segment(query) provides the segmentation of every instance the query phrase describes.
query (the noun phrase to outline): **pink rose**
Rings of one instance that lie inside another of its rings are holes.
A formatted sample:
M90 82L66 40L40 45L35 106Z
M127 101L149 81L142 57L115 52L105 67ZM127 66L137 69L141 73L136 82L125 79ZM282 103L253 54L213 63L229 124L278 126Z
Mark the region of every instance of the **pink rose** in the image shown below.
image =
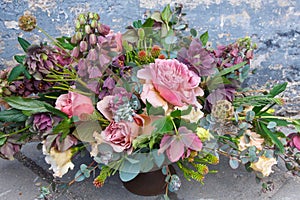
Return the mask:
M122 152L126 150L131 153L132 147L132 140L138 136L138 131L139 127L133 122L119 121L121 122L111 122L107 128L103 131L101 133L102 138L111 145L115 152Z
M200 106L196 98L197 96L201 96L204 94L203 90L199 87L200 77L192 71L184 64L175 59L170 59L166 60L160 59L156 59L155 62L147 66L143 69L139 70L137 74L138 78L145 80L145 84L152 84L154 88L161 97L167 102L176 106L193 105ZM164 104L160 99L154 98L155 94L149 85L143 85L146 87L141 94L141 98L148 101L153 105L157 105L164 106Z
M91 99L86 96L74 92L70 92L67 94L63 94L58 97L55 104L56 104L56 108L67 114L70 117L74 116L78 116L80 120L83 120L86 114L92 114L94 111L94 107L92 103Z

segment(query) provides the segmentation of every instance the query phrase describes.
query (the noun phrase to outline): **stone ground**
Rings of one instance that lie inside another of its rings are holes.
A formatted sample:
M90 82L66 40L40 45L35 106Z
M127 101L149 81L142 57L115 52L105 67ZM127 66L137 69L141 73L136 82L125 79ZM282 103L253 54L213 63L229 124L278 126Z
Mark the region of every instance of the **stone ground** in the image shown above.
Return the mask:
M286 173L282 164L274 168L275 173L270 176L266 181L272 181L274 184L274 190L264 193L261 191L261 184L256 183L254 174L248 172L242 168L235 170L230 168L226 159L222 159L218 166L212 166L212 169L218 170L218 174L211 174L206 176L204 186L195 182L189 182L185 180L179 172L178 174L182 181L182 186L179 191L170 195L171 200L211 200L254 199L295 200L300 199L300 178ZM45 163L41 152L36 147L37 143L31 143L23 148L23 154L35 162L37 166L31 164L30 169L17 160L12 161L0 160L0 200L36 200L40 193L39 190L40 186L49 186L48 181L53 179L44 172L50 172L48 169L49 166ZM127 191L123 186L117 175L109 178L103 187L99 189L95 188L92 183L92 178L80 183L76 183L64 191L60 188L58 193L54 193L51 199L64 200L90 200L94 199L105 200L116 200L120 199L127 200L159 200L162 196L148 197L143 197L135 195ZM62 181L67 183L72 180L77 169L75 169L66 175ZM76 158L73 162L78 163L85 160L88 165L90 161L85 158ZM42 170L36 167L42 167Z
M249 36L258 44L258 49L252 64L253 69L257 72L247 80L245 84L252 87L268 86L283 81L288 81L288 88L283 97L287 103L278 113L286 115L298 115L300 108L300 57L299 53L300 41L300 0L204 0L181 0L185 7L184 11L188 13L186 19L190 22L190 26L201 32L208 30L210 34L210 40L214 45L218 43L227 44L240 37ZM115 31L124 31L124 27L134 20L140 19L146 10L160 10L172 0L130 0L126 1L120 0L87 1L83 0L0 0L0 69L15 65L12 59L14 54L21 52L16 39L19 35L34 43L39 43L44 36L39 32L23 33L17 26L17 19L25 11L29 11L37 17L39 26L44 28L51 36L67 35L72 33L74 17L79 13L87 11L99 12L102 22L111 25ZM300 199L300 179L283 173L283 167L279 166L276 173L269 178L274 181L275 187L272 192L262 193L260 184L256 184L254 176L242 169L234 170L229 168L226 160L222 160L222 164L218 166L219 173L207 176L204 187L194 182L188 182L182 177L183 184L179 192L173 195L171 199L195 200L200 199L279 199ZM35 161L38 165L30 165L31 170L23 166L22 162L0 160L0 200L30 200L38 197L40 185L46 186L49 174L41 172L39 166L46 170L49 166L44 163L44 159L33 143L23 149L23 154ZM159 197L139 197L128 192L122 185L118 178L115 176L110 178L103 188L97 190L92 184L92 179L81 184L73 185L63 194L56 194L57 199L61 200L70 199L96 199L115 200L120 199L129 200L146 200L159 199ZM72 172L65 180L73 178Z

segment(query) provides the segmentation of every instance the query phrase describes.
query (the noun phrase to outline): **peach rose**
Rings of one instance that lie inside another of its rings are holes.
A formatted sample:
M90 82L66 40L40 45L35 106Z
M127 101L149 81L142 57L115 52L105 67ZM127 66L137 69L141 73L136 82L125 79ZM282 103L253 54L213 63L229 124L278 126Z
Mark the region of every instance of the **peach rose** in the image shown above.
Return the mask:
M88 97L74 92L70 92L67 94L63 94L58 97L55 104L56 104L55 108L56 108L67 114L70 117L74 116L78 116L80 120L83 120L86 114L91 114L93 113L95 108L94 107L92 103L92 100Z

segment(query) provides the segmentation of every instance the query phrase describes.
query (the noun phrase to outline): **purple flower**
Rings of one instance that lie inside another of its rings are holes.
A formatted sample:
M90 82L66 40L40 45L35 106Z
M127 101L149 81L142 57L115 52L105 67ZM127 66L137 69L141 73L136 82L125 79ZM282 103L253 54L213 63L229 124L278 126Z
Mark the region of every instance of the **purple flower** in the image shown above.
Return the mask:
M298 133L292 133L288 135L289 140L290 139L287 144L289 144L287 145L293 148L297 148L300 152L300 134Z
M234 94L236 90L234 86L230 85L223 85L225 86L221 86L212 92L207 96L204 108L208 111L210 111L212 107L212 105L216 104L217 101L222 100L226 100L232 102L234 98Z
M48 134L52 132L52 128L53 128L54 121L52 117L49 113L36 113L38 114L34 114L27 122L27 123L32 125L30 129L31 132L42 134Z
M200 76L208 76L214 74L216 65L215 60L206 49L202 47L202 43L197 39L193 39L188 49L184 48L183 48L178 52L177 59L182 62L189 66L189 68L195 72Z
M202 149L202 143L198 136L190 130L189 130L185 127L180 127L178 130L179 134L177 135L164 135L162 139L160 144L160 148L157 153L162 153L166 151L168 157L171 162L175 162L179 160L181 158L185 158L185 152L186 150L188 155L190 151L190 150L199 151Z
M0 148L0 157L4 159L14 160L13 159L15 158L13 157L15 153L19 152L21 148L21 145L12 143L11 142L7 142L2 146Z
M115 88L115 82L113 78L109 77L107 78L106 78L103 84L103 88L104 87L108 89L111 90Z

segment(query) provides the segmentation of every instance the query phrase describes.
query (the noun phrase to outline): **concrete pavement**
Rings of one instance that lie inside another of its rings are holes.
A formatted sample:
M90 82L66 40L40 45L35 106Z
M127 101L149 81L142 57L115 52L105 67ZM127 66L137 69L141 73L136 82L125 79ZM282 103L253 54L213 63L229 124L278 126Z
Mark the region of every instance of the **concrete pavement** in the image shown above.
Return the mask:
M295 200L300 199L300 178L284 173L284 168L282 164L273 169L276 173L272 174L268 180L273 181L274 185L274 191L263 193L261 189L261 184L256 183L254 174L246 172L242 167L236 170L232 170L229 166L226 159L222 159L220 165L211 167L219 171L217 174L213 174L207 175L204 186L195 182L189 182L185 180L181 173L177 170L178 174L182 181L182 186L178 192L170 195L171 200L204 200L213 199L217 200L250 199L254 200L259 199L290 200ZM39 187L50 185L40 176L46 176L35 168L31 165L31 169L24 167L22 163L16 160L12 161L1 160L0 161L0 200L35 200L39 195ZM66 190L62 192L61 188L57 193L53 193L52 199L65 200L92 200L96 199L101 200L157 200L161 198L160 196L150 197L143 197L135 195L127 191L123 186L117 175L109 178L103 187L99 189L95 188L92 183L92 178L80 183L76 183ZM36 162L37 165L42 167L46 172L49 166L45 163L42 155L40 151L36 149L36 144L32 143L24 147L22 153ZM62 179L67 182L73 179L76 168ZM84 161L88 164L90 159L82 158L76 158L74 162Z

